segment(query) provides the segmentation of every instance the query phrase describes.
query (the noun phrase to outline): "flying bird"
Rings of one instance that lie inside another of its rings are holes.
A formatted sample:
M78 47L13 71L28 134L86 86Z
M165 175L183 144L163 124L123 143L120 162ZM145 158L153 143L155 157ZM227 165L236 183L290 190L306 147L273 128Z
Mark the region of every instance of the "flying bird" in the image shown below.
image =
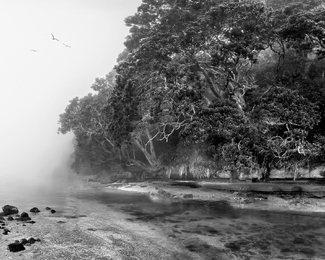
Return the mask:
M52 34L51 33L52 37L52 41L53 40L60 42L59 39L55 38L56 37ZM64 43L62 43L65 47L70 48L71 48L71 46Z
M72 47L64 43L63 44L64 46L70 48Z
M52 36L52 40L55 40L59 42L60 41L56 38L55 38L53 34L51 34Z
M34 52L38 52L38 50L33 49L30 51Z

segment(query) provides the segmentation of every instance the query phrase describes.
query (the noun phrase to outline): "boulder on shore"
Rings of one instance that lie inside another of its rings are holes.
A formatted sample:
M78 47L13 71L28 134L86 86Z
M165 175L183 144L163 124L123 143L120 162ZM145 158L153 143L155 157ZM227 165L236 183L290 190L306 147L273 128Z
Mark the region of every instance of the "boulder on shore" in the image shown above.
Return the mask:
M6 206L2 207L2 209L4 213L5 216L14 214L18 214L19 211L17 207L9 205L4 205Z
M18 252L24 250L25 250L25 248L23 244L21 243L12 243L8 245L8 250L12 252Z
M32 207L34 208L30 209L30 212L37 213L41 212L40 211L37 207Z
M19 218L17 218L17 220L22 221L27 221L31 220L31 219L28 214L29 213L24 212L22 213L21 214Z

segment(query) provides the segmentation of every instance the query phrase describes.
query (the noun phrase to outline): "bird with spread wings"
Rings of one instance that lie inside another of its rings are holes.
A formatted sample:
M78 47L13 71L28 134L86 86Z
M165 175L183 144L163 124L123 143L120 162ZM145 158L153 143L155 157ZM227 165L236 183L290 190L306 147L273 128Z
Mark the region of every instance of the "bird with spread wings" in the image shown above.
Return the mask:
M55 37L52 33L51 36L52 34L52 40L54 40L60 42L60 40L56 38ZM64 43L61 43L66 47L71 48L71 46Z

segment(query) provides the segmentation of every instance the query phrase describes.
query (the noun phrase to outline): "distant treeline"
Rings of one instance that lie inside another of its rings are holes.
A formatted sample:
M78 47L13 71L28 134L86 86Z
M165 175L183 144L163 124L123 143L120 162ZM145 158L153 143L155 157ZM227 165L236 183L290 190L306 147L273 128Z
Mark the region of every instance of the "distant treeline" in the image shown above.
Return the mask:
M73 169L78 173L85 165L97 170L106 169L114 165L135 165L144 171L155 172L184 161L189 150L196 149L212 161L220 162L227 170L264 169L266 176L271 167L292 167L296 169L301 166L325 162L325 5L319 0L273 0L259 1L203 0L143 0L136 13L124 20L130 31L125 42L125 50L118 56L116 67L103 78L97 78L91 88L97 93L72 99L59 120L59 132L63 134L71 132L75 135L75 151Z

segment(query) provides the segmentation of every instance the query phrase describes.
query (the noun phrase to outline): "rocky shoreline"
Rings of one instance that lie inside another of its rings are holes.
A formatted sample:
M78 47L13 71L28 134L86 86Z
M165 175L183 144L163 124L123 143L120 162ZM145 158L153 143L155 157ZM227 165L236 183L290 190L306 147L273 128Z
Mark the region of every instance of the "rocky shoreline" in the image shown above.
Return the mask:
M17 207L10 205L6 205L2 207L2 212L0 212L0 228L2 231L2 236L6 236L13 231L14 222L18 226L26 227L26 223L32 225L36 223L30 216L27 212L23 212L19 215L19 210ZM41 239L32 237L27 239L23 238L13 241L7 245L7 249L11 252L17 252L25 250L25 246L30 246L37 242L41 242ZM37 207L34 207L29 210L34 215L41 212ZM48 207L47 206L45 210L50 211L53 215L56 211ZM17 229L15 233L18 233Z

